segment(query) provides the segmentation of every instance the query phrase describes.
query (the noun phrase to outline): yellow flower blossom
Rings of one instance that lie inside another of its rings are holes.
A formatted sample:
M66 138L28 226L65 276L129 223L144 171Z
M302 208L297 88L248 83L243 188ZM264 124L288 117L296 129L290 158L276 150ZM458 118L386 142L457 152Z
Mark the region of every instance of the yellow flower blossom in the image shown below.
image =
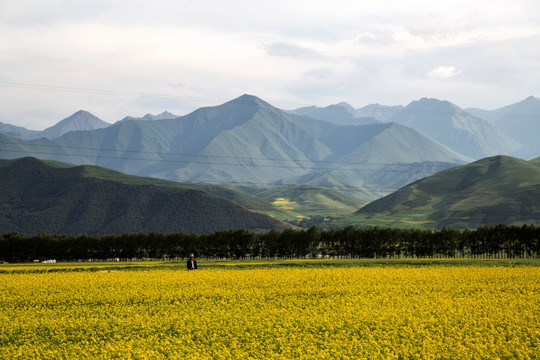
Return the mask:
M540 353L540 272L538 267L525 267L436 266L432 267L268 268L215 268L189 272L167 269L107 272L0 273L0 358L7 359L149 359L172 358L217 359L536 359Z

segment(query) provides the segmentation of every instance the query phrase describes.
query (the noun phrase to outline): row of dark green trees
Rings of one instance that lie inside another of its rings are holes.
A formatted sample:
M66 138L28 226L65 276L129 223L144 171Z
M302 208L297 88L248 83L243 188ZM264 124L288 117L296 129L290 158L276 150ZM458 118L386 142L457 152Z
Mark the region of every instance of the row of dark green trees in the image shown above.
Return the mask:
M275 231L260 233L243 230L220 231L212 234L165 233L146 233L100 236L45 235L27 236L13 233L0 236L0 261L9 262L25 262L38 260L53 259L69 261L93 259L174 258L184 258L193 252L197 257L229 259L270 258L339 257L344 258L433 257L457 258L462 257L498 257L511 258L538 257L540 253L540 227L528 226L510 226L501 225L494 227L482 227L475 230L463 230L445 229L436 231L381 228L359 229L349 227L338 230L320 231L315 227L300 231L286 230L281 232Z

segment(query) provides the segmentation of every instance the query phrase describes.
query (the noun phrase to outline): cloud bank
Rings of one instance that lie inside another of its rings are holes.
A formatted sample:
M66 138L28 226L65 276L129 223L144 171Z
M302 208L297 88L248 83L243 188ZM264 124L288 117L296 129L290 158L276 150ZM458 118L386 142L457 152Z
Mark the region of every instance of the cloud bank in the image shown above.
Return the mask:
M514 1L510 7L506 1L453 1L451 5L428 1L412 1L405 4L399 1L275 1L267 3L248 1L145 1L139 0L97 1L57 0L52 7L48 1L0 2L0 120L35 129L42 129L83 107L111 123L124 116L169 111L182 114L201 106L215 105L244 93L255 94L283 108L291 108L315 104L321 106L344 101L360 107L370 103L403 104L424 96L446 99L464 107L472 106L494 108L534 95L540 80L540 3L535 0ZM79 89L98 89L93 92Z

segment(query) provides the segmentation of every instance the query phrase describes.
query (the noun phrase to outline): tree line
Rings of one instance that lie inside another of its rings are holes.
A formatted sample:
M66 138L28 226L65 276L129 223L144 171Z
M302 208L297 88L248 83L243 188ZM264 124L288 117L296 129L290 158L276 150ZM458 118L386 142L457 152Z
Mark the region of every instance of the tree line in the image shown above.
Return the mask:
M220 259L286 258L327 257L352 258L433 257L455 258L480 256L513 258L536 257L540 254L540 228L531 225L517 226L498 225L463 231L452 229L433 230L377 228L359 229L352 226L337 230L320 230L315 227L305 230L289 230L260 233L243 230L220 231L210 234L174 233L144 233L96 236L51 235L43 234L33 236L11 233L0 236L0 262L26 262L38 260L55 259L66 261L147 258L165 259L184 258L193 253L198 257Z

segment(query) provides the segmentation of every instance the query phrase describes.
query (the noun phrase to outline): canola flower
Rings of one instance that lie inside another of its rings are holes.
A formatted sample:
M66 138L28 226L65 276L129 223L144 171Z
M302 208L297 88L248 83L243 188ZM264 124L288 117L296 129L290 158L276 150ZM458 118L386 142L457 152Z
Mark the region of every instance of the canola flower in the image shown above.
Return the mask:
M219 359L537 359L540 353L540 271L535 267L399 267L207 269L198 271L158 270L103 272L29 273L0 274L0 358L11 359L149 359L172 358Z

